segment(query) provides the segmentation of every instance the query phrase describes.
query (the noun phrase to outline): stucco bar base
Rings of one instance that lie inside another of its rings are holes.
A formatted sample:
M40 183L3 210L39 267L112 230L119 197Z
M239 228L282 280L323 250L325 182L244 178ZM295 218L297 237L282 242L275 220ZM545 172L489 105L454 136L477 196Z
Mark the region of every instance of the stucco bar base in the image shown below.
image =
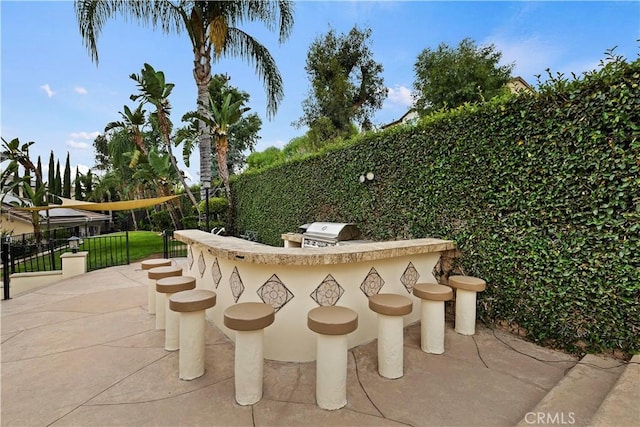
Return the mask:
M416 239L399 241L377 242L322 248L295 248L273 247L232 237L224 237L196 230L183 230L174 232L175 238L189 245L186 275L196 277L196 288L214 291L217 295L217 305L206 311L206 317L231 339L235 340L235 331L226 328L223 323L223 313L227 307L240 302L263 302L272 304L276 311L275 322L264 330L264 357L273 360L300 362L316 360L316 334L307 328L307 312L321 305L335 305L348 307L357 312L359 319L358 329L347 336L349 348L373 341L377 336L377 314L368 308L368 297L377 293L395 293L412 298L414 305L412 313L404 317L404 326L420 320L420 299L411 294L413 284L420 282L437 282L433 272L442 253L456 248L453 242L439 239Z

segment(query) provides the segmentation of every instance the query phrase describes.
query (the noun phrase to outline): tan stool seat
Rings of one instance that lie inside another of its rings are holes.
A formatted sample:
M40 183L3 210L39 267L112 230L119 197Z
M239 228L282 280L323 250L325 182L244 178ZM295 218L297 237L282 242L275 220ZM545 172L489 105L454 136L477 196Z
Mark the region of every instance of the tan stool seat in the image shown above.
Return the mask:
M217 297L216 293L211 291L199 289L193 289L179 292L174 294L170 297L170 309L177 312L194 312L204 310L215 306Z
M344 335L352 332L357 329L358 323L358 313L345 307L335 306L321 306L310 310L308 314L308 328L317 333L325 335Z
M156 285L156 291L159 293L171 294L183 291L195 289L196 285L196 280L194 277L186 276L173 276L171 277L167 277L157 280Z
M224 313L224 325L232 330L241 331L251 331L263 329L272 324L275 318L275 311L272 305L263 303L253 302L247 302L233 305L227 308Z
M435 301L447 301L452 299L453 295L453 290L448 286L431 283L420 283L413 286L413 294L417 297L421 299Z
M142 270L148 270L152 268L166 266L171 266L172 262L171 260L162 258L160 259L153 259L145 260L141 262L141 266Z
M164 266L152 268L148 270L148 279L156 280L168 277L177 276L182 276L182 267L176 266Z
M470 276L462 276L456 275L454 276L450 276L448 282L449 286L459 289L467 290L471 291L480 292L484 291L486 287L486 282L482 279Z
M369 308L379 314L390 316L403 316L411 313L413 307L413 303L411 299L402 295L392 294L377 294L369 297Z

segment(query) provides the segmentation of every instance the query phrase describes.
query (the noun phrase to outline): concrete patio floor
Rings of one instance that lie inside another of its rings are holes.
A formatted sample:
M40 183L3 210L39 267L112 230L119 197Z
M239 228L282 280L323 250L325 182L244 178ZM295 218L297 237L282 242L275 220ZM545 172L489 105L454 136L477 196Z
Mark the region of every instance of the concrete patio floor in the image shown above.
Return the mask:
M234 344L213 325L208 323L206 333L206 373L192 382L178 379L178 352L164 351L164 331L155 330L154 316L147 314L147 273L135 264L110 268L75 277L2 302L1 424L8 426L335 426L512 426L518 424L578 361L575 357L536 346L507 333L478 325L476 336L460 336L447 324L444 355L426 354L420 350L420 324L405 327L405 376L396 380L384 379L377 374L376 341L350 349L348 361L348 406L335 412L319 409L315 403L315 363L288 363L265 360L264 397L253 406L240 406L234 400Z

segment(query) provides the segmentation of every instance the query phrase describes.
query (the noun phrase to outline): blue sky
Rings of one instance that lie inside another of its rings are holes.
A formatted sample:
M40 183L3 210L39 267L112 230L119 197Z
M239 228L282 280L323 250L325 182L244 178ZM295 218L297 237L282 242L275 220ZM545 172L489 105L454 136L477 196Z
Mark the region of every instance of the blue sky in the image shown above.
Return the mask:
M290 125L302 115L301 105L310 86L304 67L309 44L332 28L344 34L355 25L372 29L371 45L375 60L383 64L385 85L389 88L389 96L372 121L379 125L398 119L410 108L415 59L426 48L436 49L443 42L455 47L464 38L471 38L479 45L493 44L503 55L503 63L515 63L513 76L521 76L535 87L538 74L545 81L547 67L552 73L577 74L597 68L606 50L617 46L615 52L631 61L637 59L640 49L640 2L532 2L326 1L295 2L295 22L292 36L283 44L278 44L277 36L258 24L248 24L241 27L262 42L276 59L285 84L285 98L273 119L267 120L265 92L252 67L239 58L225 59L214 65L213 72L231 75L230 83L251 95L250 107L264 120L256 150L260 151L270 146L280 147L305 132ZM110 121L119 120L124 105L135 106L128 96L137 90L129 75L140 71L145 62L164 72L168 81L176 84L170 99L173 107L171 118L178 127L182 114L195 108L196 89L192 74L193 53L186 35L167 35L122 19L108 21L98 41L100 60L98 66L92 62L82 42L71 1L1 1L0 135L8 140L18 137L22 142L35 141L31 156L41 156L45 169L52 149L62 166L69 151L72 165L81 165L81 172L94 165L93 139ZM198 156L194 152L188 172L194 182L198 181Z

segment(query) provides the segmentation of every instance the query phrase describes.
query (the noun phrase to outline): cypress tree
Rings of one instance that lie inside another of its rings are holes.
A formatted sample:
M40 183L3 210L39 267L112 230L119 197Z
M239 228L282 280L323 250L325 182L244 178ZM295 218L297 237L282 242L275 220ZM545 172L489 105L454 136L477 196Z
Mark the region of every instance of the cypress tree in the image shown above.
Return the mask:
M75 186L75 197L74 195L75 200L83 200L82 193L81 176L80 178L79 168L76 169Z
M37 164L36 169L37 167L36 178L36 188L40 188L43 184L42 177L42 171L41 158L39 155L37 159Z
M49 193L55 193L55 168L54 155L53 151L51 151L49 161L48 178L48 182L47 182Z
M60 196L62 192L62 183L60 169L60 163L58 160L56 165L55 184L55 189L54 193L56 196Z
M71 196L71 181L70 174L71 176L70 160L69 153L67 153L67 155L64 173L63 182L62 196L66 198L70 198Z
M87 200L91 197L92 189L92 174L90 169L89 169L86 176L86 196L85 196Z

